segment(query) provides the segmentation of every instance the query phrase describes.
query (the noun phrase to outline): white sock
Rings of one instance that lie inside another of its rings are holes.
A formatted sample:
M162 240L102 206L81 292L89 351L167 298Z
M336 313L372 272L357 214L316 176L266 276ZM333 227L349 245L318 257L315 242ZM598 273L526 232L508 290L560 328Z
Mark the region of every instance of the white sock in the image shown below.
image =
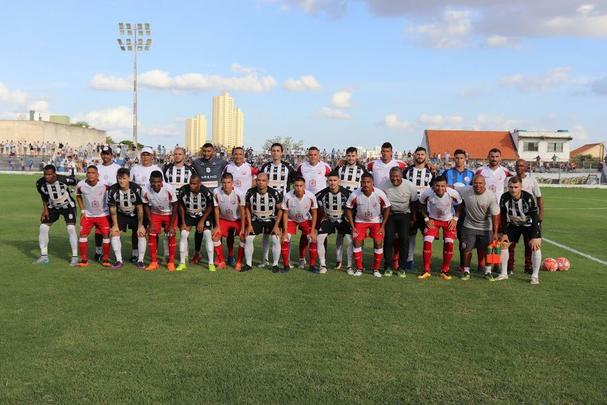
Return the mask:
M353 262L353 248L352 237L350 234L346 234L345 236L344 234L344 239L348 245L347 256L347 266L348 268L352 268Z
M493 266L485 266L484 273L485 275L488 274L492 273Z
M48 254L48 250L49 236L50 226L46 224L41 224L39 228L39 242L40 252L41 256L47 256Z
M469 275L470 271L470 267L464 267L463 269L464 273L468 273Z
M162 238L158 238L161 239L162 239L163 245L163 249L164 259L165 257L168 261L169 254L168 239L166 233L164 233Z
M214 245L213 243L211 230L205 229L203 232L203 238L205 243L205 247L207 252L208 263L210 264L214 264Z
M270 242L270 235L268 234L263 234L262 244L263 252L263 262L268 264L269 260Z
M344 235L340 233L337 233L336 238L335 246L336 250L336 262L342 262L343 256L343 243Z
M120 236L112 236L111 239L111 245L117 262L122 262L123 260L121 252L121 241Z
M321 267L326 267L326 250L324 245L324 241L325 241L328 235L329 234L318 234L317 237L317 243L318 259Z
M409 245L408 252L407 261L409 262L414 260L414 255L416 244L416 235L410 235L409 241Z
M72 257L77 257L78 255L78 236L76 230L75 225L71 224L67 226L67 231L69 239L70 246L72 251Z
M281 254L281 241L279 237L275 235L272 235L272 252L273 266L278 266Z
M503 248L501 251L501 260L500 271L500 275L504 275L507 276L507 272L509 256L509 252L508 248Z
M180 261L181 264L185 264L188 256L188 243L189 231L185 230L181 230L181 236L179 241Z
M256 235L248 235L246 238L244 254L245 256L245 262L247 265L252 266L252 261L254 250L254 240Z
M532 251L531 257L532 265L532 277L535 278L539 279L539 272L542 260L541 249L539 249L535 251Z
M144 261L145 253L146 253L147 241L145 237L138 237L138 262L142 262Z
M132 249L132 257L138 257L139 253L139 251L136 247L135 249Z

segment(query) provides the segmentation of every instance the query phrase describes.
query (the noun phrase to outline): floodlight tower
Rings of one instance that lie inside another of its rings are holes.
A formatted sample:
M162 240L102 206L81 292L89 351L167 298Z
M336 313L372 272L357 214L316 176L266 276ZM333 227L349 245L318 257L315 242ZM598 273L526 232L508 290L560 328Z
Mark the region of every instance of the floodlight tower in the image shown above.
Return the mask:
M137 97L138 88L137 83L137 56L138 52L149 51L152 43L151 32L151 28L149 23L125 23L121 22L118 24L120 36L117 41L121 51L133 52L133 141L135 149L138 150Z

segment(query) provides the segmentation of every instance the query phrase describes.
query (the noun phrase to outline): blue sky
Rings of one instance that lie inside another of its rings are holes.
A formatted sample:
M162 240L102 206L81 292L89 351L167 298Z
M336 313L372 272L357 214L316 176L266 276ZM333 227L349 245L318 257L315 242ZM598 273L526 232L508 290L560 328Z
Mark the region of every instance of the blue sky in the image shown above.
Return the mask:
M140 137L147 145L183 143L184 119L200 112L210 117L212 96L228 89L245 114L245 143L257 147L270 136L289 136L326 148L354 145L373 146L390 139L397 148L413 148L420 142L425 128L514 129L570 129L576 144L606 140L603 119L607 101L607 1L535 0L530 7L524 0L463 0L418 2L411 0L245 0L216 2L122 1L48 1L2 2L0 54L0 118L16 118L32 107L46 114L66 114L75 119L85 119L118 139L130 136L131 93L127 87L132 73L131 58L116 47L118 21L151 22L154 42L151 51L140 57Z

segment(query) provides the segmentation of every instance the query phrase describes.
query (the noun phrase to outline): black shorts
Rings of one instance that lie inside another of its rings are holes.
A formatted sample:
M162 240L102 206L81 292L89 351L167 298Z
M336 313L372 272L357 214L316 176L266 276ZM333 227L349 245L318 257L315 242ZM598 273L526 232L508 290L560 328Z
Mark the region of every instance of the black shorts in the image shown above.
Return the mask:
M487 230L479 230L468 228L464 226L461 229L460 250L470 252L475 248L481 251L486 251L488 245L491 241L491 231Z
M350 224L346 221L331 221L327 219L323 219L318 228L318 234L331 234L335 233L344 234L351 234L352 232Z
M416 218L415 220L412 224L409 230L409 234L412 235L416 235L417 231L418 230L423 233L426 225L425 224L424 218L421 212L416 213Z
M67 208L58 209L52 208L48 208L48 219L41 220L43 224L52 224L58 220L61 215L64 219L67 224L76 224L76 209L73 207L69 207Z
M539 227L527 226L519 226L512 224L507 224L506 228L506 232L511 243L517 243L519 240L522 234L526 240L541 238L541 232Z
M184 222L186 226L190 226L194 227L198 225L198 223L202 217L193 217L189 215L186 214L184 217ZM207 220L205 221L204 228L212 230L213 229L214 221L212 221L212 217L207 217Z
M121 232L126 232L128 228L129 229L136 231L138 227L138 219L136 215L132 216L122 214L118 213L117 216L118 222L118 226Z
M258 219L254 218L253 218L251 222L251 223L253 230L253 235L266 234L271 234L274 227L275 221L275 220L266 221L262 221Z

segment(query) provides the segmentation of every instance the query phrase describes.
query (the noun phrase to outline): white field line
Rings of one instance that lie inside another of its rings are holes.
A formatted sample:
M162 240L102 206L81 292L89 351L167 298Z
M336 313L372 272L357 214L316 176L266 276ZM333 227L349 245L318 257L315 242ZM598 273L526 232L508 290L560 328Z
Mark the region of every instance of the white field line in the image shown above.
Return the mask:
M582 252L565 245L559 243L546 238L542 238L545 242L549 243L558 247L579 255L587 259L594 261L603 265L607 266L607 261L602 260L595 257Z
M607 210L607 207L587 207L583 208L577 207L550 207L546 208L543 209L547 210Z

